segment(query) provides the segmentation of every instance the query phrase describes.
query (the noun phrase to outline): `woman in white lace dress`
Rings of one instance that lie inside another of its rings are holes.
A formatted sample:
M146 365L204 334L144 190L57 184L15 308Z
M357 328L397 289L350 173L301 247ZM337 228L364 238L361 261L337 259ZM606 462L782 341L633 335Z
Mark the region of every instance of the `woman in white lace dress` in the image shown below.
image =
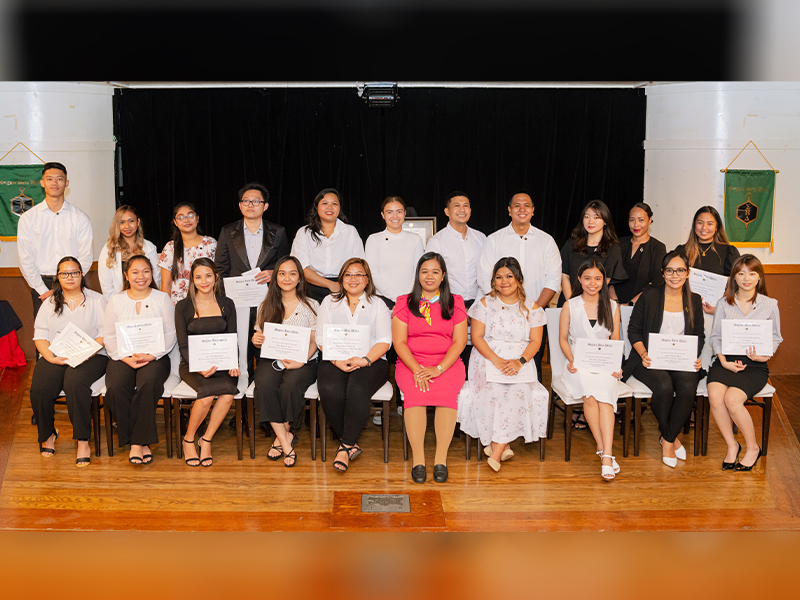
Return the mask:
M469 378L459 395L458 416L462 431L474 437L479 437L489 457L488 464L497 472L501 463L514 455L509 443L520 437L527 443L536 441L546 434L549 394L538 381L535 364L532 359L540 347L546 320L544 312L534 301L526 299L521 268L516 258L501 258L494 266L490 294L473 304L469 311L473 348L469 365ZM507 382L487 381L487 369L506 378Z

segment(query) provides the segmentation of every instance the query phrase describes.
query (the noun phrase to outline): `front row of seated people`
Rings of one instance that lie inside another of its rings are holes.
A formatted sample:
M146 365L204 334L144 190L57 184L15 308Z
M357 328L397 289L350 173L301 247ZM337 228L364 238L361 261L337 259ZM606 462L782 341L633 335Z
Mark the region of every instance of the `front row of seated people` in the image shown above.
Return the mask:
M509 444L521 437L528 444L546 435L548 392L537 380L532 359L542 346L544 310L526 296L522 271L515 257L503 257L494 265L490 293L474 303L467 314L462 297L450 292L446 263L440 254L429 252L418 258L412 292L398 297L392 314L377 293L368 263L361 256L344 261L334 291L319 304L310 297L301 261L288 255L276 260L272 284L257 313L253 345L261 347L265 322L301 326L312 329L307 363L260 358L256 369L254 398L262 422L269 423L276 434L267 456L293 468L297 460L295 428L300 427L305 391L316 379L321 406L340 444L332 466L342 473L364 452L357 442L369 416L371 398L389 379L388 350L393 344L398 357L395 378L405 402L404 419L413 457L412 481L423 484L428 479L424 443L428 407L435 407L434 428L436 439L433 480L447 481L447 453L457 421L464 432L481 440L493 471L515 455ZM212 466L211 442L237 391L238 370L189 372L188 335L236 332L236 306L220 292L220 276L213 261L202 257L192 263L187 296L174 307L169 295L155 288L152 262L144 255L135 255L123 264L124 290L108 299L86 288L80 263L73 256L60 259L52 293L36 317L34 340L42 358L34 369L30 395L38 426L41 455L48 458L55 453L54 401L63 388L78 448L76 466L90 465L91 384L106 374L106 400L116 421L120 446L130 445L129 461L139 466L153 461L151 446L158 442L155 412L170 371L169 351L177 342L181 358L179 374L197 394L182 444L188 466ZM634 307L627 333L633 349L618 372L606 375L581 372L573 364L576 338L620 339L620 308L610 297L604 265L592 257L581 265L560 315L559 344L568 362L561 379L572 397L583 400L587 423L596 442L603 480L610 481L621 471L612 450L619 381L634 376L653 390L652 408L658 422L663 464L674 468L687 454L678 436L690 415L698 383L704 374L699 357L705 342L701 299L689 290L687 257L676 250L664 256L661 268L664 284L646 288ZM710 341L715 357L708 374L708 394L712 412L728 447L723 463L724 470L751 471L761 454L745 401L763 388L769 376L766 356L758 356L751 347L743 357L722 354L722 319L765 319L773 322L773 352L782 341L777 302L767 296L763 267L756 257L747 253L733 263L726 294L717 302ZM698 336L695 373L649 370L648 338L654 333ZM115 322L158 317L162 319L165 353L124 355L118 350ZM326 324L369 325L369 349L364 356L326 361L322 333ZM103 346L95 355L74 368L50 351L50 342L71 321ZM461 354L467 343L467 316L471 318L472 355L468 382ZM511 379L508 384L487 381L488 365ZM732 422L741 430L746 444L744 457L733 433ZM512 380L523 369L533 369L534 375L519 383ZM195 435L211 410L207 425L199 441Z

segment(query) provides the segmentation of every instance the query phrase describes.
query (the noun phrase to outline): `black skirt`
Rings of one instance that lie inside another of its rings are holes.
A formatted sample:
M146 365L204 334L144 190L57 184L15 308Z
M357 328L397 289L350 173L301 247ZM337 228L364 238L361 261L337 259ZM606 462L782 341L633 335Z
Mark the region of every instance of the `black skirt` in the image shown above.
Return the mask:
M729 362L740 360L747 367L737 374L723 367L717 358L710 367L707 383L720 383L726 386L741 389L750 400L763 389L769 378L769 369L766 362L758 362L750 360L747 356L725 356Z

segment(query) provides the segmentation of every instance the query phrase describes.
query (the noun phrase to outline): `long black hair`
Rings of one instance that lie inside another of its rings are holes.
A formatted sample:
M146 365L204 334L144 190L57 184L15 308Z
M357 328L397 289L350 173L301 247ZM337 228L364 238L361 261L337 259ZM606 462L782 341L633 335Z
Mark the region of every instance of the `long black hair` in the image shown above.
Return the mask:
M576 254L587 255L587 249L588 233L583 224L583 218L589 209L596 212L604 222L602 237L595 252L598 256L602 257L606 256L613 246L618 240L610 211L606 204L600 200L591 200L584 208L581 214L581 220L571 233L572 249Z
M689 235L685 247L689 267L694 266L700 257L700 242L695 231L697 221L702 214L706 213L711 214L716 223L716 230L709 249L710 249L719 256L719 253L716 248L717 244L729 244L720 213L712 206L702 206L695 213Z
M322 231L322 224L318 212L318 206L323 197L328 194L332 194L336 196L339 201L340 209L338 219L345 223L349 222L344 213L342 207L342 201L339 192L333 188L325 188L316 195L306 217L306 227L310 234L312 239L318 246L321 241Z
M684 310L688 314L690 328L694 326L694 314L692 302L692 294L689 283L688 276L682 287L682 299ZM683 262L688 275L689 263L686 252L674 250L666 255L663 260L661 269L662 275L665 279L664 271L672 259L678 258ZM664 287L666 287L666 283L663 283Z
M177 279L179 272L178 264L182 262L184 251L183 241L181 231L175 224L177 213L182 207L187 207L194 213L196 219L198 214L193 204L186 202L182 202L174 206L171 224L172 230L171 240L173 243L173 260L171 268L171 273L173 280ZM198 219L196 230L197 234L203 235L200 226Z
M80 275L80 290L83 294L85 287L85 283L81 265L77 258L70 256L64 256L58 263L56 271L56 276L53 281L52 287L53 293L53 300L55 307L54 314L59 317L62 314L65 303L65 299L63 293L63 289L60 282L59 271L61 265L66 262L73 262L77 264ZM84 303L85 301L85 293L84 295Z
M128 280L127 275L132 268L132 264L136 261L144 261L151 271L151 281L149 287L158 290L153 275L153 266L149 259L144 255L139 254L130 257L125 265L125 272L126 277L123 278L123 291L131 288L130 283Z
M273 271L273 278L265 298L259 307L256 320L257 326L262 329L265 322L281 324L286 317L283 304L282 291L279 285L274 281L283 263L292 262L297 270L299 278L295 291L297 299L304 304L315 314L317 314L310 302L307 290L307 285L301 263L295 256L285 255L275 263Z
M607 281L606 273L602 263L592 257L581 264L578 270L573 287L572 298L578 297L583 293L583 289L580 280L581 275L587 270L591 268L595 268L599 270L602 276L602 286L599 294L597 322L602 326L609 330L613 331L613 315Z
M433 260L437 261L442 271L442 280L439 292L439 302L441 315L444 320L450 320L454 312L454 299L450 290L446 265L444 259L440 254L433 252L427 252L419 258L416 268L416 274L412 291L407 298L407 305L410 311L414 316L422 318L419 307L422 296L422 287L419 280L420 271L422 266L426 261Z
M216 299L216 295L221 294L221 279L217 268L213 260L207 257L202 257L195 260L192 264L189 280L188 289L188 295L196 313L197 311L197 305L195 301L197 292L197 289L194 283L193 278L195 270L200 267L205 267L210 269L214 275L215 281L212 291Z

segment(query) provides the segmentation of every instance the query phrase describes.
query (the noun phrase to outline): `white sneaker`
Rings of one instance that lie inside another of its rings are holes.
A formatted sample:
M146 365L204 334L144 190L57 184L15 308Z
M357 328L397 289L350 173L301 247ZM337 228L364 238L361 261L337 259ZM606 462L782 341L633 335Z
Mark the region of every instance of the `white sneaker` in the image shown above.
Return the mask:
M378 426L382 425L382 420L381 413L379 410L375 415L372 420L373 424Z

